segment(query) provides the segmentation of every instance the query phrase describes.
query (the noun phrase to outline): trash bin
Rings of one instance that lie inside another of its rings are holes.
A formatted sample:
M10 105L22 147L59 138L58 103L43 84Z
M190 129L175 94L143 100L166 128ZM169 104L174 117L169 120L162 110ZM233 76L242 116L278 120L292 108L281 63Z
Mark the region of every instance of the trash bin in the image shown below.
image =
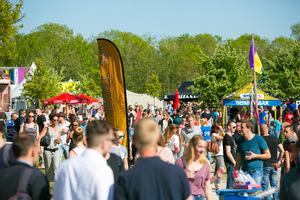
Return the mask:
M250 196L246 196L250 193L256 193L257 191L262 190L261 188L259 189L250 189L252 190L244 189L229 189L219 190L217 191L217 195L219 195L219 200L262 200L259 198L252 197Z

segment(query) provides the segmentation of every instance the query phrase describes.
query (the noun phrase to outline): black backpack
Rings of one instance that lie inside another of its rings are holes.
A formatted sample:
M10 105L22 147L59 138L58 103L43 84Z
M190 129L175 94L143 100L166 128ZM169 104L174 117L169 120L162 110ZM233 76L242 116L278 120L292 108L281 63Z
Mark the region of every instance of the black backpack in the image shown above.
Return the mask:
M33 170L32 168L26 168L22 173L21 177L19 181L18 187L16 192L13 196L8 199L10 200L31 200L32 198L26 193L26 189L27 187L28 181Z
M51 139L50 138L49 127L47 127L47 133L42 137L40 141L40 145L46 147L50 145L50 141Z

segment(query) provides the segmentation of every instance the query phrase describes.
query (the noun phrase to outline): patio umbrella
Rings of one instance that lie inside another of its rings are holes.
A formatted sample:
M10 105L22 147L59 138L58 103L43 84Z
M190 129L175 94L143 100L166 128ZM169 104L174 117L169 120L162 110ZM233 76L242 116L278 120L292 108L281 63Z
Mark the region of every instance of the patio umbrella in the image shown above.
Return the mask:
M175 95L175 100L174 105L174 109L176 112L178 107L179 101L179 92L176 88Z
M79 103L83 105L90 104L101 104L101 102L97 99L91 97L84 94L80 94L76 96L87 99L89 101L86 103Z
M80 97L67 93L62 93L64 94L59 95L43 101L43 105L61 104L68 104L66 105L74 104L85 103L90 102L87 99Z

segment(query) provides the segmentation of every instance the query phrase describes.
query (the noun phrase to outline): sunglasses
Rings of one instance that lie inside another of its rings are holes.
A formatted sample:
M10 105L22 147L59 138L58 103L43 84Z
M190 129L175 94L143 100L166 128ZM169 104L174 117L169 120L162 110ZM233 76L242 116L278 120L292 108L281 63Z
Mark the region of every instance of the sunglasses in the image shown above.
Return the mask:
M34 116L32 115L27 116L30 118L34 118Z
M237 128L235 126L232 128Z
M171 129L176 129L178 127L171 127Z
M125 137L123 136L125 135L121 136L115 136L120 139Z
M58 121L58 119L54 119L53 121Z
M71 126L78 126L78 124L74 124Z

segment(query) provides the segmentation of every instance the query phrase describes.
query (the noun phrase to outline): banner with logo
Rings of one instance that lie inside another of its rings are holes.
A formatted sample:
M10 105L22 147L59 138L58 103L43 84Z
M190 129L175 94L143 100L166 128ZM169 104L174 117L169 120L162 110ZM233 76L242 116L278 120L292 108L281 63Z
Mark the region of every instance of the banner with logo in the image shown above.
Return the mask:
M123 130L124 136L122 145L126 146L128 148L129 144L128 135L128 127L127 103L125 82L123 65L120 53L115 44L107 39L97 39L99 56L102 86L102 91L103 103L105 115L106 120L110 122L114 128L118 128Z

